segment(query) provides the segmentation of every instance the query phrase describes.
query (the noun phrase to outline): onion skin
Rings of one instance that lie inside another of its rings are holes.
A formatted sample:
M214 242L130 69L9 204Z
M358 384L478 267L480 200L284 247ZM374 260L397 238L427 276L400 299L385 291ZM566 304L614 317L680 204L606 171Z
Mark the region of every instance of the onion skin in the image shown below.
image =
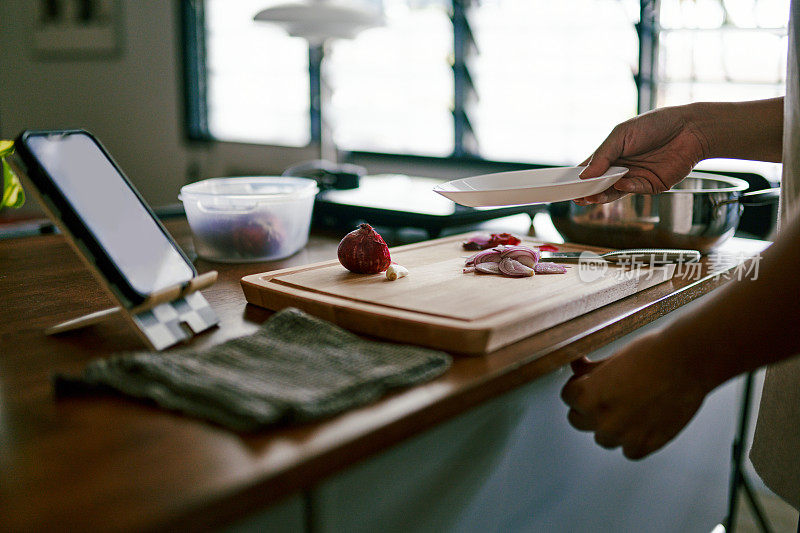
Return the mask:
M359 228L347 234L339 243L337 254L340 263L349 271L360 274L375 274L385 271L391 263L391 259L389 249L382 237L368 224L362 223Z

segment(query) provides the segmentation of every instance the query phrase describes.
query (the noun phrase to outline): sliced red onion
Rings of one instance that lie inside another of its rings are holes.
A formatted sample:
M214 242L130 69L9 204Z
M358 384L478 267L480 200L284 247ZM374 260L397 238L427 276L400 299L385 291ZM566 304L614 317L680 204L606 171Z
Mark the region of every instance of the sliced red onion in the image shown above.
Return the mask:
M492 249L488 250L485 250L476 254L472 259L472 264L476 265L486 262L499 262L500 258L500 253Z
M466 259L463 273L478 272L492 274L503 274L508 276L519 277L531 276L537 273L547 274L566 273L566 267L555 263L538 263L541 256L540 252L536 249L520 245L499 245L489 249L481 251Z
M497 254L497 259L490 259L493 261L499 261L500 257L499 253L500 254L503 250L503 245L485 250L480 251L470 256L465 259L465 266L469 266L473 265L478 257L481 257L481 263L485 260L484 258L493 254Z
M535 266L539 259L540 255L535 251L528 249L510 249L501 253L501 258L510 258L518 261L531 268Z
M562 265L556 263L550 262L541 262L536 264L534 268L536 274L562 274L566 273L566 267Z
M482 234L471 236L467 241L463 241L462 245L465 250L482 250L488 247L491 241L491 236Z
M475 257L481 252L478 252L466 258L465 262L465 266L471 266L475 263L474 262Z
M516 260L509 257L504 257L499 263L499 271L506 275L515 277L534 276L534 269L527 266L519 261Z
M501 252L501 258L509 257L522 263L531 268L533 268L539 260L541 256L540 251L524 246L514 246L512 247L508 247Z
M475 265L474 270L478 272L489 274L500 274L500 268L499 263L495 262L484 262Z

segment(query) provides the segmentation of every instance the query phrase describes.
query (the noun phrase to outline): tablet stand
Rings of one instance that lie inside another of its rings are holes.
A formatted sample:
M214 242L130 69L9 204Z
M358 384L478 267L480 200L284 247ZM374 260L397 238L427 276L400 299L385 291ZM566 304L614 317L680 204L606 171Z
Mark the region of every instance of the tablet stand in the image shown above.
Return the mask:
M196 335L218 324L219 319L210 305L199 291L212 285L217 280L217 271L210 271L193 278L186 283L162 289L152 293L141 303L134 306L127 302L114 291L111 284L96 267L88 251L80 245L59 217L55 215L49 200L42 195L27 176L21 164L12 157L7 160L16 174L25 181L27 192L36 199L47 215L59 229L69 244L86 265L107 293L117 302L118 306L85 315L56 325L46 329L44 334L51 335L66 332L98 323L119 312L131 325L148 348L159 351L178 343L188 341Z
M199 290L213 284L217 277L217 271L210 271L192 279L187 285L164 289L152 294L140 305L128 308L121 305L82 316L47 328L44 333L51 335L65 332L95 324L117 313L121 313L134 328L148 347L154 350L162 350L180 342L188 341L195 335L219 323L218 317Z

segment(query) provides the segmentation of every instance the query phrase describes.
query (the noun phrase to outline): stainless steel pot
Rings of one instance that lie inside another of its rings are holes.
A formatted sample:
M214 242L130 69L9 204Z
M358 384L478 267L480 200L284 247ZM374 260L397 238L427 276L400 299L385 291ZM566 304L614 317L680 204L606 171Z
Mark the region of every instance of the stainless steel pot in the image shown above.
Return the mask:
M648 247L694 249L706 253L714 249L734 234L745 204L755 204L777 201L779 188L743 193L749 185L746 181L731 177L700 173L692 173L671 190L657 195L632 194L611 203L580 206L571 201L550 204L549 211L554 225L567 241L616 248L633 248Z

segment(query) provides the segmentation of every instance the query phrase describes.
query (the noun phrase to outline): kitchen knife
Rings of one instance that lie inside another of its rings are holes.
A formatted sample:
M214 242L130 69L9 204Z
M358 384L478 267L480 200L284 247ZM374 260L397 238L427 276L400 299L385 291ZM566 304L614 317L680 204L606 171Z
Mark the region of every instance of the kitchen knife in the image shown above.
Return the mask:
M698 262L701 256L700 252L694 250L672 249L627 249L598 254L586 251L580 252L541 252L541 261L564 262L587 262L604 260L608 262L632 265L638 264L644 266L654 264L683 263Z

